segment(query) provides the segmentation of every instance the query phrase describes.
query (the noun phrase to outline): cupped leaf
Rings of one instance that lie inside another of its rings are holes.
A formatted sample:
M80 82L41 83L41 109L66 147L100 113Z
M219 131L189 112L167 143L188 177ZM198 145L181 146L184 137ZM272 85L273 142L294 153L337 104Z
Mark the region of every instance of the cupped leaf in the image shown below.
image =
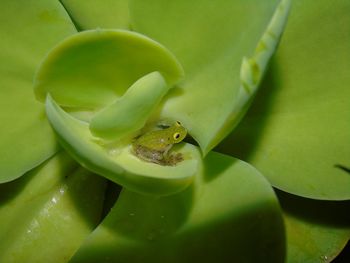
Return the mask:
M348 146L350 139L350 89L346 86L350 81L349 69L350 65L350 2L345 0L333 2L326 1L296 0L291 15L288 25L266 80L261 88L261 93L245 120L228 140L224 142L218 150L231 154L249 162L261 170L273 185L287 192L306 197L318 199L343 200L350 199L350 150Z
M66 39L50 51L40 66L34 79L34 88L36 96L39 100L44 101L48 92L60 105L66 106L93 109L100 108L112 103L119 97L137 80L149 73L157 71L163 75L169 85L175 84L182 76L183 71L180 65L172 54L164 47L158 43L140 34L122 30L98 30L84 31Z
M255 169L242 161L212 152L209 153L197 175L195 183L191 187L180 193L167 197L158 197L144 196L123 189L115 206L93 233L89 236L70 262L74 263L105 262L221 262L284 262L284 228L279 206L275 194L265 178Z
M61 144L79 163L88 169L101 175L133 191L158 195L165 195L174 193L182 190L188 186L192 181L193 177L197 170L198 163L200 158L198 152L195 147L188 144L179 146L177 150L184 156L184 160L179 163L175 166L164 166L143 161L133 154L131 145L113 144L104 144L104 141L97 137L92 136L88 123L79 120L73 117L60 108L49 95L46 102L46 110L49 120L57 134Z
M349 201L338 202L307 199L277 191L278 197L282 206L287 232L287 262L291 263L298 262L312 263L317 262L331 262L339 254L346 244L350 237L350 215L349 213L350 205Z
M224 0L216 1L192 1L182 0L171 3L157 0L145 1L133 0L130 4L130 17L133 29L147 35L168 47L177 57L185 69L186 77L177 90L169 93L162 108L162 116L182 121L205 153L212 149L236 124L241 117L240 111L246 108L245 104L248 103L265 70L267 62L273 53L284 26L289 8L289 1L282 1L276 10L277 1L250 1L248 5L246 1L228 1ZM275 14L263 38L259 41L275 9ZM253 56L253 58L241 68L243 58ZM253 82L244 82L248 74ZM254 55L254 50L258 42L259 46ZM251 83L250 90L245 89ZM243 98L244 103L240 102Z
M46 119L43 106L35 100L32 90L32 79L36 68L49 48L65 37L76 32L74 27L64 9L58 1L42 0L25 0L21 1L1 0L0 5L1 14L0 23L1 40L0 45L0 121L1 125L0 132L0 183L10 181L19 177L51 156L57 149L55 137Z
M104 108L93 117L90 122L90 129L93 135L107 139L119 139L125 136L136 132L144 127L149 117L155 110L163 97L169 89L169 87L166 83L165 80L159 72L152 72L136 82L127 90L123 96L110 105Z
M84 239L96 225L100 218L104 196L105 180L81 168L65 153L60 153L45 163L15 181L0 185L0 261L5 262L65 263L71 257Z

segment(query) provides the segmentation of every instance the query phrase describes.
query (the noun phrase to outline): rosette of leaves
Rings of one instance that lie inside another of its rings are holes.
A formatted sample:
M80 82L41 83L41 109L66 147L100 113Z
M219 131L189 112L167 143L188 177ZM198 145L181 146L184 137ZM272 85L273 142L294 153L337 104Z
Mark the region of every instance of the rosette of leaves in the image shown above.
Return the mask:
M289 1L162 1L52 1L6 1L1 2L0 102L2 124L0 144L1 216L0 262L125 262L172 262L200 260L204 262L262 262L328 262L336 256L349 238L348 201L334 202L349 199L350 179L347 169L349 162L349 148L344 146L349 137L348 89L344 86L349 80L349 4L345 1L294 1L289 20L280 45L254 102L257 89L282 34L289 8ZM185 142L174 150L187 157L174 167L166 167L141 161L129 152L131 139L149 125L163 119L181 121L200 148ZM123 187L112 209L108 209L114 199L107 195L104 204L106 217L100 222L105 183L104 177ZM238 124L251 104L252 108L237 129L230 133ZM284 191L277 191L282 211L270 184ZM70 154L56 153L61 147ZM217 144L219 153L211 151ZM36 98L46 103L46 109ZM228 135L226 142L219 144Z

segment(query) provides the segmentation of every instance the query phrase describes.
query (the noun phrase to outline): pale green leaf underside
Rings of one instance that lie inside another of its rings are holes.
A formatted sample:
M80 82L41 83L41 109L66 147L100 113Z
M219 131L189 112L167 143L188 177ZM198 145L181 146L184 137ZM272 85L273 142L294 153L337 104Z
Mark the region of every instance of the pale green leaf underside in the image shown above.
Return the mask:
M0 45L0 121L1 125L0 132L0 183L9 181L14 179L36 166L52 155L57 149L56 141L45 117L44 107L36 101L33 95L32 82L35 70L47 50L63 38L75 32L74 27L62 6L57 1L41 0L25 0L21 1L1 0L0 5L1 14L0 23L1 40Z
M215 153L209 153L196 177L197 181L190 187L181 193L162 198L139 195L124 189L119 197L115 206L104 220L88 238L70 262L74 263L81 262L87 263L104 262L168 262L172 263L189 262L283 262L284 254L284 231L279 206L273 191L270 186L260 173L249 165L239 160Z
M61 153L37 168L15 181L0 185L0 262L10 262L61 263L66 262L72 256L83 240L97 224L101 213L104 187L104 180L100 177L93 175L82 168L78 168L76 163L66 154Z
M200 158L196 147L186 144L181 145L176 149L183 154L185 160L179 163L175 166L165 166L143 161L134 155L129 141L127 145L109 144L97 137L92 136L88 123L79 120L73 117L64 111L48 96L46 103L46 111L50 122L57 134L61 144L80 164L88 169L101 175L119 184L128 189L139 192L157 195L165 195L174 193L182 190L188 186L192 181L193 177L197 170L198 162Z
M287 233L287 263L301 262L305 263L324 262L330 262L339 254L346 244L350 236L350 215L349 213L350 205L349 201L343 202L323 201L307 199L284 193L279 190L278 195L284 212L284 216Z
M328 1L296 0L284 35L269 72L259 95L250 112L240 126L218 150L231 154L249 162L262 171L274 186L288 192L307 197L319 199L342 200L350 198L350 174L346 171L350 166L350 91L348 87L350 80L349 70L350 66L350 2L345 0L333 2Z

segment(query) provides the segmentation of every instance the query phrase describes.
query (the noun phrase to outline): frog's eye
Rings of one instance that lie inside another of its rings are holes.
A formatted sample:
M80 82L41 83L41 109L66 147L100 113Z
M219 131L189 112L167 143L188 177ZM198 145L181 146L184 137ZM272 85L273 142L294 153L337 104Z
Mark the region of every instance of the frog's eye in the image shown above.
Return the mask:
M173 134L173 136L174 140L178 140L180 137L180 133L177 132Z
M181 123L178 121L176 121L177 126L181 126Z

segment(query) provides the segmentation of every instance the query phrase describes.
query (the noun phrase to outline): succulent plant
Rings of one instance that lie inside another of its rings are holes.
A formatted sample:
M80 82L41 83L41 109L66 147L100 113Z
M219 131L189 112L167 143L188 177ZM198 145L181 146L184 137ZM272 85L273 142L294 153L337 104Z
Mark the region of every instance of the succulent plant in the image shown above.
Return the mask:
M350 83L350 1L274 0L163 1L115 0L86 1L78 0L1 0L0 5L0 62L0 119L3 124L0 134L0 262L277 262L330 262L339 254L349 239L350 233L349 201L350 197L350 148L346 145L350 136L350 95L346 83ZM190 136L183 141L163 151L174 159L163 164L143 160L133 151L138 138L154 130L162 131L167 136L166 127L175 122L181 123Z

